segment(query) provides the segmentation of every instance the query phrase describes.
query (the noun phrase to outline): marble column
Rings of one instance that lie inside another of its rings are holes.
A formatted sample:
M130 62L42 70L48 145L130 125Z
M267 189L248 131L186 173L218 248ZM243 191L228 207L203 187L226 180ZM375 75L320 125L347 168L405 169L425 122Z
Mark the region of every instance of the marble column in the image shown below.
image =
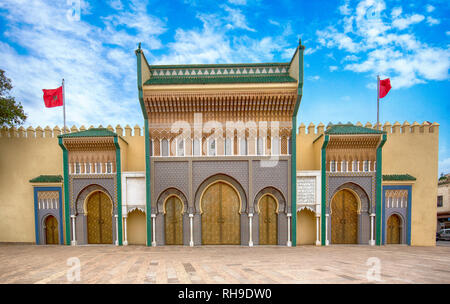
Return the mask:
M77 245L76 236L76 217L75 215L71 215L72 223L72 228L73 238L71 242L72 247Z
M290 230L291 222L291 218L292 214L290 213L287 214L288 223L287 227L288 235L287 246L290 247L292 246L291 237L291 228Z
M127 216L125 216L123 217L124 223L124 240L123 245L126 246L128 245L127 236Z
M252 223L253 213L249 213L249 241L249 247L253 247L252 230Z

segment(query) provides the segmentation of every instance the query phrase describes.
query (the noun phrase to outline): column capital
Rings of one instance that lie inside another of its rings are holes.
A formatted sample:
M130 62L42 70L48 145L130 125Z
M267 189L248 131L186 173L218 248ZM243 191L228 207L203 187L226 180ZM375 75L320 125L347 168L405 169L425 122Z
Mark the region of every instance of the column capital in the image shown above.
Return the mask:
M194 216L194 214L190 213L189 216L191 218L195 217Z
M371 213L370 215L371 217L375 217L377 215L375 213Z
M151 214L151 217L154 218L156 217L156 214Z
M287 213L287 217L291 217L293 215L291 213Z
M249 215L249 217L253 217L253 213L249 213L248 217Z

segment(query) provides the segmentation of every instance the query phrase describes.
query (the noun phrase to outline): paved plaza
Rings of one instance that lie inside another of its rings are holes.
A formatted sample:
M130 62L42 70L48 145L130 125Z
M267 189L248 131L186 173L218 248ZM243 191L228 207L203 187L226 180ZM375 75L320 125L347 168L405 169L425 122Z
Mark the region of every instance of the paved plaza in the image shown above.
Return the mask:
M189 247L175 246L158 247L130 246L76 246L0 245L0 283L72 283L67 278L67 272L73 278L73 269L78 257L80 264L80 281L75 283L264 283L425 283L450 283L450 246L424 247L394 246L373 247L360 245L350 246L338 245L325 247L301 246L292 248L271 246L258 247L218 246ZM381 269L380 281L367 280L367 273L371 274L370 278L376 278L376 269Z

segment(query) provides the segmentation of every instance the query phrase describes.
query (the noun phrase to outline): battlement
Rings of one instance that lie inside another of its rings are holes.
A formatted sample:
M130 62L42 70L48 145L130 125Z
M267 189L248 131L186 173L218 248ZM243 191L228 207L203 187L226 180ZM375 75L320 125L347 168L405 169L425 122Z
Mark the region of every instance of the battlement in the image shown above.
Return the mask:
M18 128L13 127L9 128L4 127L0 129L0 138L57 138L57 136L62 134L63 128L59 128L59 126L55 126L53 129L48 126L47 125L44 129L40 126L34 128L30 126L26 129L22 126ZM128 124L124 128L118 124L114 129L111 125L107 125L107 129L116 133L120 136L124 137L139 136L144 136L140 130L144 128L136 124L132 129ZM88 129L83 125L78 129L74 124L70 129L66 127L65 133L72 133L94 128L96 128L91 125ZM98 128L104 128L101 124Z
M62 134L62 128L56 125L53 129L48 126L44 128L40 126L34 128L30 126L27 129L22 126L18 128L13 127L9 128L4 127L0 129L0 138L56 138L57 136ZM438 134L440 125L436 122L432 123L426 121L421 124L414 122L411 125L407 120L402 124L396 121L394 124L387 122L382 126L382 130L389 134L416 134L420 133L425 134L429 133ZM133 128L128 125L124 127L118 125L114 128L108 124L107 129L116 133L120 136L124 137L139 136L143 136L143 128L136 124ZM329 123L326 127L322 122L317 125L311 123L306 127L304 123L301 123L298 129L298 135L318 135L322 134L334 124ZM88 128L83 125L78 128L74 125L70 129L66 127L66 133L71 133L94 128L92 125ZM358 122L354 125L368 128L377 129L377 125L368 122L364 125L360 122ZM101 124L97 128L104 128Z
M406 120L402 125L397 121L393 124L387 122L383 125L380 124L380 129L384 131L389 134L416 134L420 133L425 134L430 133L434 134L438 134L440 125L436 122L432 123L426 121L421 124L414 122L411 124ZM316 126L315 124L311 123L306 127L304 123L301 123L298 129L298 136L307 135L318 135L322 134L334 124L330 123L325 127L324 123L320 123ZM357 122L354 126L367 127L365 128L377 129L377 123L373 124L368 121L364 126L361 122Z

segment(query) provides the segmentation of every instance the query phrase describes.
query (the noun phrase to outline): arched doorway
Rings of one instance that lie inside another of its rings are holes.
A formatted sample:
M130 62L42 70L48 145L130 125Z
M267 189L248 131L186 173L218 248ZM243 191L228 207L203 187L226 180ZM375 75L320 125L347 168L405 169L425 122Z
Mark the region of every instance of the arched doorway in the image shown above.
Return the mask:
M133 245L146 245L146 217L144 212L138 209L136 209L128 213L127 222L127 238L128 244Z
M336 193L331 202L331 240L332 244L357 244L357 234L358 220L357 216L358 204L357 200L353 193L348 190L344 189Z
M297 229L297 245L314 245L316 240L316 224L315 213L308 209L303 209L297 213L297 223L296 221Z
M113 244L112 225L112 203L110 198L104 193L100 191L97 191L89 196L86 207L87 211L87 220L88 244Z
M202 226L202 244L209 245L223 245L227 244L232 245L240 245L240 216L239 212L240 208L240 198L238 193L232 186L225 182L219 181L208 186L201 197L201 206L202 214L201 218Z
M259 245L277 245L277 203L273 196L266 194L260 199L258 207L259 211Z
M54 216L50 215L45 219L45 226L46 244L59 244L58 235L58 224L57 220Z
M183 211L183 205L181 200L176 196L170 196L166 201L164 206L165 214L164 220L165 230L165 245L183 245L183 219L182 215Z
M388 218L387 225L387 244L400 244L401 242L401 219L397 214L393 214Z

